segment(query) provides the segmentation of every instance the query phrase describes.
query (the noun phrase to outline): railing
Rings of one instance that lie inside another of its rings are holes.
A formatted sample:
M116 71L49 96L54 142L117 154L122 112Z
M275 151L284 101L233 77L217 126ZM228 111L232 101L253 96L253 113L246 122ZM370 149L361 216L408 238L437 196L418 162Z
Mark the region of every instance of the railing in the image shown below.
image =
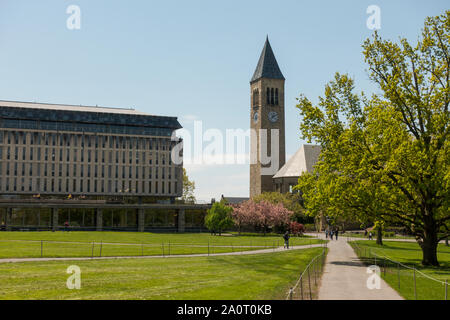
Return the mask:
M360 247L356 242L351 242L352 246L355 250L359 258L363 260L366 264L371 264L379 267L382 277L387 280L392 284L396 284L397 290L404 289L405 298L417 300L417 299L422 298L437 300L448 300L448 280L442 281L431 276L415 268L394 260L382 254L377 254L375 249L366 247L364 248ZM427 288L427 294L424 298L424 293L421 297L419 288ZM441 293L438 292L442 289Z
M286 298L286 300L313 300L316 290L318 286L321 274L322 274L325 263L326 254L327 250L327 241L323 245L323 251L319 255L315 256L302 272L299 278L294 286L290 288Z
M159 256L163 257L177 255L208 255L231 253L240 253L245 254L246 251L265 250L276 250L280 248L277 242L266 242L245 244L227 243L218 243L209 241L192 243L182 243L174 241L167 241L155 243L120 243L100 241L87 242L75 241L41 240L0 240L0 258L37 258L76 257L95 258L93 257ZM10 254L6 254L9 250Z
M283 241L276 239L259 239L259 241L253 241L251 240L237 243L232 241L208 241L185 242L168 240L151 242L131 243L124 242L92 241L94 242L82 241L52 240L40 240L0 239L0 259L21 258L32 258L87 257L92 258L96 257L143 256L159 256L164 257L176 255L209 255L230 253L233 254L244 254L248 251L263 250L269 250L274 252L283 248ZM291 245L307 246L313 247L319 244L313 244L311 238L309 242L299 242L293 241Z

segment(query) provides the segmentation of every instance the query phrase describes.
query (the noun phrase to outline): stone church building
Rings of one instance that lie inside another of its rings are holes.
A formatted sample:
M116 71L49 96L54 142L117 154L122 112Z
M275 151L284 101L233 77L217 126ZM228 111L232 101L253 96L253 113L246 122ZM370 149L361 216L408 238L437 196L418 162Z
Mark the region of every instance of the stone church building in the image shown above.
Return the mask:
M285 79L280 69L267 37L256 68L250 83L251 95L250 120L250 127L257 133L251 137L251 152L257 154L257 161L250 164L250 197L266 192L278 191L284 193L292 191L292 187L296 185L299 177L303 172L311 172L318 159L321 148L316 145L302 145L294 155L286 162L285 147ZM274 144L278 147L279 161L273 173L267 175L267 169L271 165L265 165L261 163L260 155L261 151L269 156L273 154L271 148L271 137L272 129L278 130L278 144ZM267 142L260 138L260 133L265 129L267 133ZM266 143L265 147L260 143Z

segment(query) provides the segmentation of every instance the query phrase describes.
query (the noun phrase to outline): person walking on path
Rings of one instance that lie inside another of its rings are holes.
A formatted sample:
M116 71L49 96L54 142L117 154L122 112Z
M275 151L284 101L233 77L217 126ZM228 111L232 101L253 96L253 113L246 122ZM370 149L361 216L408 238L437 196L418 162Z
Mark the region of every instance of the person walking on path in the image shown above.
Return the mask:
M330 239L333 240L333 232L334 231L330 230Z
M326 239L328 239L328 230L325 230Z
M369 240L372 240L372 232L369 232Z
M335 237L337 241L338 239L339 230L337 228L335 231Z
M285 248L289 249L289 240L290 236L289 235L289 231L286 231L284 235L283 236L284 242L285 240L284 247Z

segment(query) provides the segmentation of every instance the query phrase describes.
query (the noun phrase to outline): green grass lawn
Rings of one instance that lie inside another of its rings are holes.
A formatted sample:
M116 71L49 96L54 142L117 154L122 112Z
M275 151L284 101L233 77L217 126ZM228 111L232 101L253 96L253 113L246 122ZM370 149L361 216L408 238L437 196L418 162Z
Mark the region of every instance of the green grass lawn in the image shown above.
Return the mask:
M416 287L417 299L424 300L443 300L445 296L445 286L441 283L430 279L419 272L422 272L431 277L440 281L450 280L450 248L443 244L439 244L438 249L438 260L440 263L440 267L425 267L421 265L422 255L422 251L420 247L417 243L410 242L384 241L382 246L377 245L374 241L357 241L349 243L355 248L355 243L362 249L356 252L371 265L375 263L373 252L379 256L385 256L392 260L400 262L406 266L413 267L420 271L416 273ZM405 299L415 299L414 290L414 271L405 267L398 267L398 264L393 263L388 260L382 260L378 258L377 265L382 267L381 275L391 287L398 291ZM384 270L385 261L386 261L386 273Z
M81 261L60 261L38 262L8 263L0 264L0 299L209 299L284 299L290 287L296 282L300 273L311 260L323 250L323 248L310 248L312 249L294 250L275 253L214 257L103 260ZM69 276L66 272L67 267L74 264L81 268L81 290L70 290L66 288L66 281Z
M163 255L196 254L217 253L254 250L283 246L282 236L212 236L206 233L198 234L168 234L125 232L61 232L0 232L0 258L12 258L41 257L41 241L42 239L42 257L71 257L114 256ZM291 237L290 245L304 245L322 243L322 240L298 237Z
M368 235L366 236L365 237L364 233L355 233L347 232L339 235L342 237L363 238L368 239ZM393 236L383 236L383 239L416 239L412 236L405 236L399 235L395 235ZM372 232L373 238L374 239L376 239L376 232Z

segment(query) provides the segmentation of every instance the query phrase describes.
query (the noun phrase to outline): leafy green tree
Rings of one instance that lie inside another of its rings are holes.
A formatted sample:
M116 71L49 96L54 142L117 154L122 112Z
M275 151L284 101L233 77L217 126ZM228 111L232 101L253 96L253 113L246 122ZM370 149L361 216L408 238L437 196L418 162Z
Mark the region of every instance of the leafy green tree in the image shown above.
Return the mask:
M326 86L324 95L315 107L304 95L300 97L298 107L303 117L301 128L304 138L319 143L322 147L321 158L313 173L301 176L297 187L302 193L308 213L315 215L325 211L326 215L355 218L364 223L372 223L403 226L414 235L422 249L424 265L439 265L437 258L437 243L449 235L450 220L449 207L450 165L449 132L450 72L450 10L443 15L426 19L421 37L413 47L406 39L400 39L399 43L381 39L377 33L362 44L370 78L379 88L382 94L366 97L364 93L354 94L354 81L345 75L336 74L335 79Z
M215 233L219 233L220 236L223 230L233 227L233 221L232 216L233 208L221 202L215 202L212 206L207 212L207 214L205 217L205 225L211 232Z
M183 193L181 199L186 203L195 203L196 199L194 193L195 187L195 183L194 181L190 181L185 168L183 168Z

